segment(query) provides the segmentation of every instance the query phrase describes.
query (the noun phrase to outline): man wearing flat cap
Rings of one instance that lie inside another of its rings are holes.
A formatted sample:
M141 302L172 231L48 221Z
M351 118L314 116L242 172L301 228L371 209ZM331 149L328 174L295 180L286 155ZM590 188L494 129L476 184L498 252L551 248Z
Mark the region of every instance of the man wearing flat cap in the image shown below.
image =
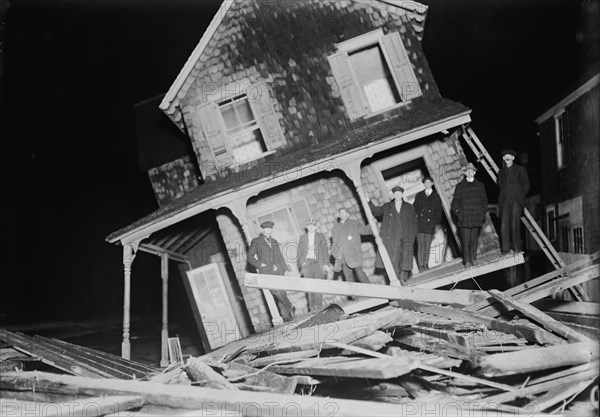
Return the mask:
M316 219L308 219L306 222L306 232L299 237L297 257L298 268L304 278L322 279L326 279L325 262L329 257L329 249L325 235L316 231L318 223ZM318 293L308 293L308 304L309 312L313 312L322 306L322 294Z
M336 262L336 271L342 270L344 277L347 282L352 282L371 283L362 268L363 258L361 244L361 235L372 235L370 227L357 220L349 218L350 214L346 208L342 207L338 211L339 223L334 226L332 233L332 245L331 250ZM356 273L356 280L354 276Z
M283 275L290 271L283 257L278 243L276 239L272 238L272 231L275 223L271 221L266 221L260 224L262 231L261 235L253 239L248 250L248 261L260 274L279 275ZM280 291L270 290L278 306L281 315L285 321L290 321L293 317L295 308L287 296L286 291Z
M511 251L518 252L521 250L520 219L526 196L530 187L528 175L525 168L514 163L516 151L508 149L501 152L504 165L499 171L498 182L500 193L498 202L501 225L501 245L503 255Z
M402 284L405 284L409 278L413 265L414 244L418 226L417 217L413 205L403 200L404 187L397 186L392 189L393 196L393 200L380 206L376 205L367 197L371 211L376 218L381 218L382 222L380 232L381 238L390 258L395 274ZM380 254L378 251L375 268L385 268Z
M417 242L417 263L420 271L429 270L428 263L430 255L430 250L434 235L436 226L441 223L443 210L440 197L433 188L433 177L427 176L422 179L426 189L418 193L415 198L414 205L415 211L418 219Z
M472 163L468 163L465 169L465 178L457 184L451 206L451 210L458 220L457 225L459 229L463 253L463 266L469 267L478 265L477 259L477 250L479 233L485 218L487 211L488 201L485 189L483 184L475 179L476 168Z

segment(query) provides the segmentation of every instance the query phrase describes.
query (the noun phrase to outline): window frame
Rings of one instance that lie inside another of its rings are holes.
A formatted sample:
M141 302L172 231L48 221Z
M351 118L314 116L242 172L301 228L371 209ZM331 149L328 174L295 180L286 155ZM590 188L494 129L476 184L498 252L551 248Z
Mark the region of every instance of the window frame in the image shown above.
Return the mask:
M554 145L555 149L556 161L556 166L557 170L565 169L567 165L566 160L566 137L565 118L564 120L565 112L564 108L554 115L555 141Z
M557 239L556 211L556 208L553 204L545 207L545 213L546 233L548 238L551 242L555 242ZM553 216L551 221L549 213L552 212Z
M339 54L345 54L352 81L357 89L360 100L360 103L356 103L363 108L364 114L357 116L353 116L349 111L349 115L352 120L373 117L385 112L408 105L415 98L422 96L422 90L405 47L399 32L395 32L385 35L382 29L378 28L376 30L362 34L348 40L340 42L336 44L337 50L335 54L329 56L331 66L331 59ZM393 87L400 98L399 102L391 106L375 111L371 111L369 103L361 85L359 84L355 69L350 60L350 54L359 50L367 48L376 45L379 47L384 59L384 63L391 75L393 82ZM383 42L385 37L396 36L399 41L399 45L410 67L410 73L414 79L418 87L418 93L410 95L410 98L405 98L406 93L403 89L403 85L393 65L389 50ZM343 83L334 72L333 76L338 86ZM349 103L347 103L342 94L342 100L347 107Z

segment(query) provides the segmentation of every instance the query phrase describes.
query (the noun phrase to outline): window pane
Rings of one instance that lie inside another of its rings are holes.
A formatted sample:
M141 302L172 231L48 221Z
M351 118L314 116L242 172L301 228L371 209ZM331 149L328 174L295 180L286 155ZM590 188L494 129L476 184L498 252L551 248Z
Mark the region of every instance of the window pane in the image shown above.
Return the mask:
M361 87L366 97L372 113L392 106L400 101L394 82L379 45L374 46L358 51L350 55L350 60L356 76L358 83Z
M237 162L242 162L259 156L266 151L260 130L256 126L253 130L245 130L230 136L231 146L233 151L234 157Z
M235 113L234 105L230 103L221 107L221 112L226 126L228 130L234 128L240 124L239 120Z
M243 124L254 121L254 117L249 103L246 98L235 103L235 107L237 111L239 119L241 124Z

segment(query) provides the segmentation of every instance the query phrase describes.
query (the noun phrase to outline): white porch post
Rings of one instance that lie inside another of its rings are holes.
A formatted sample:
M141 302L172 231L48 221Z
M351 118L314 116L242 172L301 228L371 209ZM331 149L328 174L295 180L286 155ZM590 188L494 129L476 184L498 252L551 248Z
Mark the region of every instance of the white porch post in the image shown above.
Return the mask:
M122 357L126 359L131 359L130 333L130 304L131 282L131 270L132 264L139 246L139 241L134 241L123 245L124 284L123 324L123 337L121 351Z
M227 205L237 219L240 223L247 245L251 244L252 238L248 224L248 220L246 214L246 207L247 197L243 199L235 201ZM271 317L272 323L274 326L283 324L283 319L280 314L272 294L268 289L262 289Z
M360 171L361 160L354 160L340 166L340 167L353 183L359 196L360 201L365 212L379 251L382 260L391 285L398 286L402 286L396 275L386 248L381 238L377 225L377 223L370 209L367 198L362 186L362 181L360 176L361 170Z
M160 366L165 367L169 365L168 350L168 282L169 272L168 268L169 256L165 253L161 253L160 257L161 259L161 268L162 290L162 318L161 341L161 355Z

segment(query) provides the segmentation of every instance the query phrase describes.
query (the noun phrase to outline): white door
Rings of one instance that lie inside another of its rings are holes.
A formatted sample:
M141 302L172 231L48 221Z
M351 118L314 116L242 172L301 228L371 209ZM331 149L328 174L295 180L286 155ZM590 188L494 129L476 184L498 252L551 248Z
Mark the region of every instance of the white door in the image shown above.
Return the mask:
M219 347L227 343L241 338L240 330L237 324L233 310L223 283L218 264L212 263L186 272L202 321L209 342L212 349Z

